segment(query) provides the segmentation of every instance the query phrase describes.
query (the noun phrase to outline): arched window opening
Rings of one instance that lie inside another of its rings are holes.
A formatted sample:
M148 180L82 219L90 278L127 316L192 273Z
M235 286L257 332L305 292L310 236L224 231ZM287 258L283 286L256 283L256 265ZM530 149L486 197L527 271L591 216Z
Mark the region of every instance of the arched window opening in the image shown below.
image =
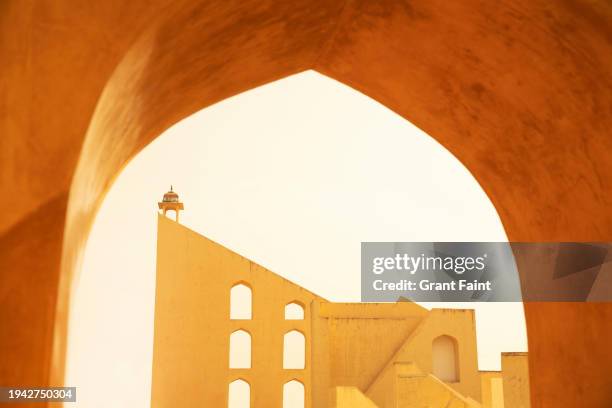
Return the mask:
M283 369L305 369L305 336L297 330L293 330L284 335L283 364Z
M283 408L301 408L305 407L305 392L304 385L300 382L296 380L292 380L284 384L283 389Z
M304 318L304 307L296 302L291 302L285 306L285 320L303 320Z
M232 287L230 293L230 319L235 320L250 320L252 317L252 290L246 285L241 283Z
M237 369L251 368L251 335L247 332L243 330L234 331L230 336L230 346L229 367Z
M432 345L432 373L441 380L447 382L459 382L459 370L458 359L457 342L452 336L442 335L433 340Z
M245 381L241 379L237 379L229 384L228 404L228 408L250 408L250 385Z

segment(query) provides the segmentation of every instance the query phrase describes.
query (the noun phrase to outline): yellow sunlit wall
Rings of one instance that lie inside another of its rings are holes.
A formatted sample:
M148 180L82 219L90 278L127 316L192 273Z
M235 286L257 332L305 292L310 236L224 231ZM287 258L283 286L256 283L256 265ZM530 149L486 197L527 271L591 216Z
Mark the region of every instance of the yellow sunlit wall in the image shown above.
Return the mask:
M481 395L481 383L486 376L478 371L474 314L472 310L444 309L428 310L411 302L379 304L332 303L173 221L159 214L158 224L157 271L153 362L152 407L159 408L179 406L227 406L230 382L241 380L247 383L251 407L282 407L283 386L293 380L304 385L304 407L411 406L425 403L434 406L443 402L455 407L478 407L483 397L490 400L491 390L486 384ZM456 370L456 380L446 382L435 376L433 343L442 336L452 339L451 364ZM230 335L240 329L250 334L250 364L245 368L229 368ZM284 335L296 331L305 337L304 367L287 369L283 367ZM251 288L252 313L249 318L234 320L230 318L230 292L237 284ZM526 373L522 364L507 357L507 362L512 372L511 384L524 384ZM285 307L293 302L304 307L303 320L285 320Z

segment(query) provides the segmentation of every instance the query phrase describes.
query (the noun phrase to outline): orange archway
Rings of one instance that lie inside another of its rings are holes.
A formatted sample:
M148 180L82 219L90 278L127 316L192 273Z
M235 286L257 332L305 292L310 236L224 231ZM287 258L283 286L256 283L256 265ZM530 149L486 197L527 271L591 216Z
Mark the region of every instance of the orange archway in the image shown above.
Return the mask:
M0 337L0 384L39 385L62 381L67 311L74 270L98 204L124 164L171 124L210 104L262 84L310 68L345 83L383 103L426 131L450 150L470 169L496 206L511 240L611 240L610 189L612 140L609 136L612 76L612 6L604 2L524 0L485 1L321 0L209 1L110 1L77 6L67 0L35 2L6 2L0 9L0 55L5 63L0 81L5 101L0 110L0 184L6 195L0 220L0 325L12 335ZM612 304L526 304L533 406L601 406L609 401L611 353L606 341L611 335Z

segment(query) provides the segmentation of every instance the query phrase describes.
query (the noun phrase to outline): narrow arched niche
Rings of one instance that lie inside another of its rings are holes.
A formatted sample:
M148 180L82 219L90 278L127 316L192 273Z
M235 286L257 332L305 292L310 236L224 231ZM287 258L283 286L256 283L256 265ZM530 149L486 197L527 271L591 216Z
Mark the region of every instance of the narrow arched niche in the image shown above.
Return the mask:
M230 288L230 319L235 320L250 320L252 317L252 289L244 283L238 283Z
M294 301L295 302L288 303L285 307L284 314L285 320L304 320L304 308L302 304Z
M283 344L283 369L304 369L306 362L306 340L304 334L296 330L292 330L284 335Z
M305 408L305 389L304 384L297 380L291 380L283 385L283 408Z
M238 330L231 333L229 341L229 348L230 352L229 357L229 369L247 369L251 368L252 354L252 339L250 333L244 330Z
M228 391L228 408L250 408L251 392L250 388L250 384L246 381L242 379L236 379L229 384Z
M447 335L443 335L436 338L432 341L432 374L434 375L443 381L452 383L460 381L458 345L455 338Z

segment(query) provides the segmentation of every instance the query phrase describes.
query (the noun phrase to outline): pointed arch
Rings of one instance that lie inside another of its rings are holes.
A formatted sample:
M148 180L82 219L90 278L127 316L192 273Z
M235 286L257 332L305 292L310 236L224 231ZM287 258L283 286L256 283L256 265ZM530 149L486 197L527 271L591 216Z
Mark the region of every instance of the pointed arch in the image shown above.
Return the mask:
M303 383L298 380L294 379L283 385L283 401L282 408L301 408L305 407L305 388Z
M246 369L251 368L251 335L246 331L241 329L233 332L230 336L230 341L229 368L234 369Z
M306 341L304 334L297 330L292 330L284 334L283 351L283 369L305 369Z
M285 320L304 320L305 311L304 306L299 301L293 301L285 305L285 310L284 312L285 316Z
M245 282L238 282L231 287L230 294L230 320L248 320L252 319L252 288Z
M228 395L228 408L250 408L250 384L246 380L240 379L236 379L229 384Z

